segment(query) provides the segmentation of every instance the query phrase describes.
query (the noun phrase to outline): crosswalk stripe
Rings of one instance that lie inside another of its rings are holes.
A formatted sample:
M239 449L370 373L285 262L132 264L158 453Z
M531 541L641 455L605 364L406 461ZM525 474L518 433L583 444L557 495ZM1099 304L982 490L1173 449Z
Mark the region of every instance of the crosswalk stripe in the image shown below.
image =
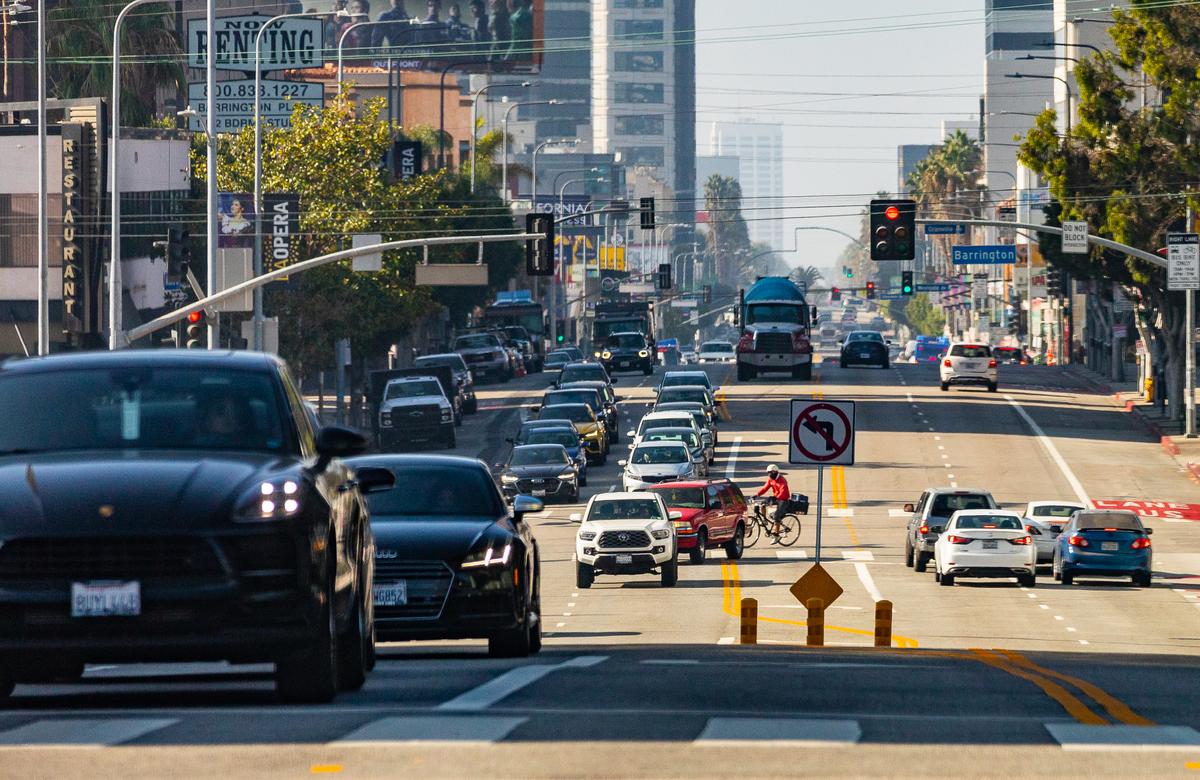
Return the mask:
M25 746L35 747L58 746L96 747L120 744L178 723L178 719L163 718L159 719L143 718L83 719L63 718L39 720L0 732L0 746L8 747Z
M873 553L868 550L845 550L841 552L844 559L852 561L874 561Z
M831 508L826 510L829 517L854 517L854 508Z
M437 709L455 711L480 711L557 670L569 668L584 668L598 664L606 660L607 656L578 656L556 665L535 664L514 668L495 678L440 705Z
M801 560L807 558L807 551L800 549L793 550L777 550L776 553L777 558L782 559L789 559L793 560L797 559Z
M709 719L704 729L694 742L698 745L727 746L733 744L762 746L766 745L796 747L827 747L857 744L861 737L861 729L857 720L773 718L714 717Z
M899 517L907 517L912 515L912 512L907 512L902 509L889 508L888 512L888 516L892 518Z
M487 744L501 740L529 719L524 717L431 715L433 716L407 716L385 717L366 724L330 744L340 745L369 745L442 742Z
M1143 751L1166 750L1196 750L1200 745L1200 733L1191 727L1173 726L1092 725L1076 723L1056 722L1043 725L1064 750L1093 750L1097 751L1122 750Z

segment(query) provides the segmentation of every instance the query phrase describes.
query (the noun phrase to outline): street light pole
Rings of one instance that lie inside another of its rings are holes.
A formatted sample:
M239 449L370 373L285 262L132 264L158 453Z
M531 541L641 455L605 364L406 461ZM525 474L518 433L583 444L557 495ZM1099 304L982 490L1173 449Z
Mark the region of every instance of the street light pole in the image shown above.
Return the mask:
M206 85L207 103L206 124L206 229L207 236L206 257L206 282L205 295L214 295L217 285L218 209L216 114L216 71L214 42L216 37L216 0L206 0L206 38L208 45L206 60ZM215 349L219 344L219 319L215 316L206 318L206 340L208 349Z
M490 89L502 86L516 86L522 88L528 88L534 84L528 80L517 84L506 83L502 84L487 84L475 91L472 97L472 118L470 132L470 149L471 163L470 191L473 195L476 190L476 157L477 113L478 99Z
M48 279L49 275L48 226L47 135L47 114L46 97L47 87L46 64L46 0L38 0L37 5L37 32L38 46L37 63L38 97L37 119L38 129L38 228L37 319L38 355L49 354L49 296Z
M261 85L262 77L261 46L263 33L276 22L289 18L324 17L329 14L321 12L297 12L275 15L262 24L256 32L255 43L254 155L254 189L253 196L255 215L253 255L253 275L260 276L263 272L263 263L261 238L262 182L262 148ZM263 289L258 287L253 290L253 339L251 348L256 351L264 350L264 328ZM349 13L343 9L334 15L345 18ZM210 93L210 116L213 101ZM339 59L341 41L339 39ZM212 47L210 37L210 53ZM210 286L209 294L213 293Z
M521 102L514 103L507 108L503 116L502 143L502 198L505 203L509 203L508 170L508 123L511 112L519 106L542 105L556 105L562 102L556 99Z
M112 54L112 87L110 111L111 132L109 144L110 232L110 254L108 286L109 349L114 350L122 347L123 325L121 288L121 208L118 176L121 112L120 48L122 25L129 13L135 8L153 0L131 0L118 14L114 23ZM209 114L213 113L213 101L210 94L208 102ZM39 314L39 336L41 326ZM44 175L44 154L42 164ZM45 4L41 1L39 7ZM44 50L44 44L39 50Z
M537 184L537 156L542 149L552 145L574 145L580 143L579 139L551 139L542 143L535 148L532 157L532 162L531 201L536 208Z
M348 34L353 30L359 27L381 25L404 25L405 23L392 20L376 20L370 21L357 22L346 27L339 36L337 47L337 92L340 96L343 91L344 75L343 60L343 44ZM420 21L413 16L406 24L411 25L421 25ZM334 16L348 16L348 13L338 13ZM414 30L410 29L400 31L408 34Z
M1009 73L1004 77L1018 79L1027 78L1047 80L1056 80L1064 84L1067 96L1066 120L1065 121L1066 132L1069 134L1072 128L1072 116L1073 94L1069 81L1058 76L1037 74ZM1072 59L1069 58L1037 57L1037 59ZM1034 58L1032 54L1023 59Z

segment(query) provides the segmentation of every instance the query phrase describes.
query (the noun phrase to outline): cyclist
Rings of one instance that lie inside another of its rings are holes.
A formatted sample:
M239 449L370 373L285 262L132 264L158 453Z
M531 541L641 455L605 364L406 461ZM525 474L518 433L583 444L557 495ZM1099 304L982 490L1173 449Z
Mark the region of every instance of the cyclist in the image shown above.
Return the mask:
M755 495L760 497L769 492L771 494L767 500L776 507L773 517L774 523L773 534L774 538L773 543L777 543L782 531L781 518L788 513L790 506L791 492L786 478L780 473L777 465L772 464L767 467L767 480L763 487Z

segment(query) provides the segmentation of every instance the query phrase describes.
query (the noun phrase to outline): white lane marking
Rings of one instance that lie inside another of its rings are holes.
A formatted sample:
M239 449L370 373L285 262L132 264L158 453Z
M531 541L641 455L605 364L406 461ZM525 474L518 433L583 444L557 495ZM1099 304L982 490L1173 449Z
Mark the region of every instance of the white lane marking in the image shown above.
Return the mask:
M639 661L641 664L648 665L699 665L700 661L696 659L647 659Z
M1065 620L1064 616L1056 615L1054 616L1053 616L1055 620L1060 621L1061 621Z
M952 480L955 479L955 475L953 474L947 474L947 478ZM948 468L951 466L947 465L947 469Z
M873 601L877 602L884 599L875 584L868 570L866 563L860 562L855 562L854 567L857 575L866 590L871 597Z
M1090 644L1090 642L1086 640L1079 640L1080 645L1085 645L1085 646Z
M1073 633L1077 631L1077 629L1073 627L1066 627L1066 631L1071 632Z
M1048 605L1040 604L1039 603L1038 607L1045 610L1049 610L1050 608Z
M943 450L946 448L942 445L938 445L937 448L939 450ZM939 437L934 437L937 438Z
M805 559L808 557L806 551L797 549L798 550L775 550L777 558L786 560Z
M956 488L958 487L958 483L954 481L951 481L950 486L954 488Z
M574 608L576 606L576 602L571 602L566 605L570 608Z
M1098 726L1075 723L1056 722L1043 724L1051 736L1066 750L1121 750L1144 751L1167 750L1194 750L1200 746L1200 734L1194 728L1179 726L1134 726L1119 724Z
M935 428L931 426L927 429L931 432L932 432L936 429Z
M178 723L178 718L113 718L109 719L49 719L39 720L11 729L0 732L0 747L39 747L52 746L95 747L121 744Z
M942 440L940 436L934 436L934 440L936 441L940 441Z
M754 746L819 747L845 746L857 744L861 737L861 729L857 720L713 717L709 719L704 729L693 743L699 746L710 746L725 747L733 745Z
M718 639L717 644L720 645L730 645L734 644L734 637L731 636L727 637L722 637Z
M429 716L407 716L385 717L366 724L329 744L346 745L377 746L385 744L412 744L453 742L457 745L494 743L504 738L529 718L523 717L493 716L459 716L433 715Z
M734 439L728 455L728 460L726 466L726 478L732 480L735 474L737 459L740 447L743 438L737 435Z
M906 517L911 516L912 512L907 512L902 509L898 509L892 508L888 510L888 515L890 518L901 517Z
M831 517L844 517L848 518L854 516L854 508L830 508L825 510L826 514Z
M1031 599L1035 599L1038 597L1034 594L1026 594L1028 599L1029 598Z
M906 393L906 397L907 401L911 403L915 406L914 400L914 396L910 393Z
M607 656L578 656L562 663L554 665L535 664L514 668L497 677L438 706L437 710L450 711L480 711L537 681L550 673L566 668L593 666L606 660Z
M566 622L560 622L556 624L556 628L561 628L567 626Z
M873 553L867 550L843 550L842 555L845 560L854 561L861 561L866 562L874 560Z
M1036 437L1054 461L1079 500L1087 506L1092 506L1091 501L1078 479L1056 447L1044 431L1012 396L1006 394L1005 398L1022 418L1034 433Z

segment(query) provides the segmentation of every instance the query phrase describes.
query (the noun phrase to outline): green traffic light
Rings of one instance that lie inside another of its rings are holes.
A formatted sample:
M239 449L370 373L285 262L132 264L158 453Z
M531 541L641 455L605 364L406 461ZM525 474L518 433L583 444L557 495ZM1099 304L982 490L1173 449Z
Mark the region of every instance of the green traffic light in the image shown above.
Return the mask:
M566 335L560 334L558 335L557 336L557 342L561 343L565 341L565 336Z

